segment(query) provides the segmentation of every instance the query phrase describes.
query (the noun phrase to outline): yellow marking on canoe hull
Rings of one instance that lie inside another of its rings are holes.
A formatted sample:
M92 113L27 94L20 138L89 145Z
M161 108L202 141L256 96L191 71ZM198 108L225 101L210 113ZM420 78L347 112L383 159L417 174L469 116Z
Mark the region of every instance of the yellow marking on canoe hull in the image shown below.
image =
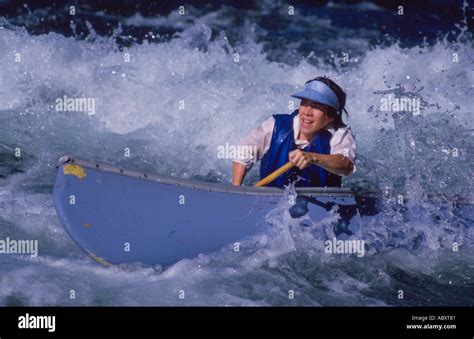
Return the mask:
M114 266L112 263L110 263L101 257L97 256L96 254L88 250L86 250L87 254L91 257L97 262L105 266L109 267Z
M73 175L79 178L80 179L84 179L87 175L85 170L84 167L74 164L65 164L63 168L63 173L66 175Z

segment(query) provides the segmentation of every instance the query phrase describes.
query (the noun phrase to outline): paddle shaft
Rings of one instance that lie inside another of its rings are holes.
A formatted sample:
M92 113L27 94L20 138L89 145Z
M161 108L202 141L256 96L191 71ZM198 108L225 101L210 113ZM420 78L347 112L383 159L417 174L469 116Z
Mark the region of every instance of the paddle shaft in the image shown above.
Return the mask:
M261 180L254 185L258 187L264 186L272 182L278 177L293 167L295 165L291 162L287 162L287 163L278 169Z

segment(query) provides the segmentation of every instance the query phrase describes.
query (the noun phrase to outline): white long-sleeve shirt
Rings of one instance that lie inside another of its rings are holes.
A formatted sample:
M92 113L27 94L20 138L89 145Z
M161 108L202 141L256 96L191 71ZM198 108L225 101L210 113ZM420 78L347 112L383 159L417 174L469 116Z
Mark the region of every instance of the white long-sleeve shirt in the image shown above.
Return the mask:
M257 160L261 160L270 147L275 121L273 115L241 140L239 147L247 147L251 152L241 152L237 158L232 161L245 165L248 171ZM356 169L355 163L356 153L356 142L349 127L341 127L336 130L329 125L327 129L332 135L330 142L330 154L341 154L351 160L354 166L351 174L355 173ZM302 149L308 145L307 141L297 140L300 130L298 114L293 118L293 126L295 142L297 148Z

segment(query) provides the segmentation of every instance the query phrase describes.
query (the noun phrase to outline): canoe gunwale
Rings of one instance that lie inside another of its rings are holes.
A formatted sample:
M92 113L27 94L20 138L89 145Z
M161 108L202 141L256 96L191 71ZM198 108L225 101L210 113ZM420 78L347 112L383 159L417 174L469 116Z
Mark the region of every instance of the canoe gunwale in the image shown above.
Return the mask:
M237 186L229 184L215 183L196 181L191 180L141 172L107 164L95 161L91 161L75 158L68 156L62 156L58 161L57 166L69 163L92 169L131 177L142 180L146 180L163 184L189 188L200 190L233 194L253 195L262 196L282 196L284 193L284 189L272 187ZM356 190L348 188L322 187L315 188L307 187L295 189L298 194L311 197L316 196L344 197L353 196L357 194ZM375 192L370 192L364 191L364 196L375 194Z
M229 184L205 182L146 173L127 169L100 162L85 160L64 155L57 161L57 167L67 163L76 164L86 168L122 175L163 184L195 189L204 191L257 196L282 196L285 191L279 188L271 187L237 186ZM379 190L371 190L359 188L316 187L318 188L304 187L297 187L295 190L298 195L310 197L316 197L320 196L329 197L349 197L349 196L365 198L395 197L401 194L405 196L405 192L388 189L383 191ZM474 205L474 195L464 196L440 192L433 192L426 195L428 199L441 196L458 204Z

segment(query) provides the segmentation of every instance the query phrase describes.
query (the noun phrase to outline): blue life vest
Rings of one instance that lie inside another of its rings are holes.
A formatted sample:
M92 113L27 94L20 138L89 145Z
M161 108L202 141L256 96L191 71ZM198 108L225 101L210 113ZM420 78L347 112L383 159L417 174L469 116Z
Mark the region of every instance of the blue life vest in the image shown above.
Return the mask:
M289 153L297 148L295 142L293 126L293 119L299 113L296 109L292 114L282 114L274 115L275 121L275 125L269 150L261 160L260 175L260 179L262 179L285 164L289 161ZM294 167L273 181L269 186L281 187L281 188L300 177L294 186L299 187L341 187L341 177L329 172L321 167L315 165L311 165L303 170ZM328 130L321 130L302 151L323 154L330 154L330 142L332 135Z

